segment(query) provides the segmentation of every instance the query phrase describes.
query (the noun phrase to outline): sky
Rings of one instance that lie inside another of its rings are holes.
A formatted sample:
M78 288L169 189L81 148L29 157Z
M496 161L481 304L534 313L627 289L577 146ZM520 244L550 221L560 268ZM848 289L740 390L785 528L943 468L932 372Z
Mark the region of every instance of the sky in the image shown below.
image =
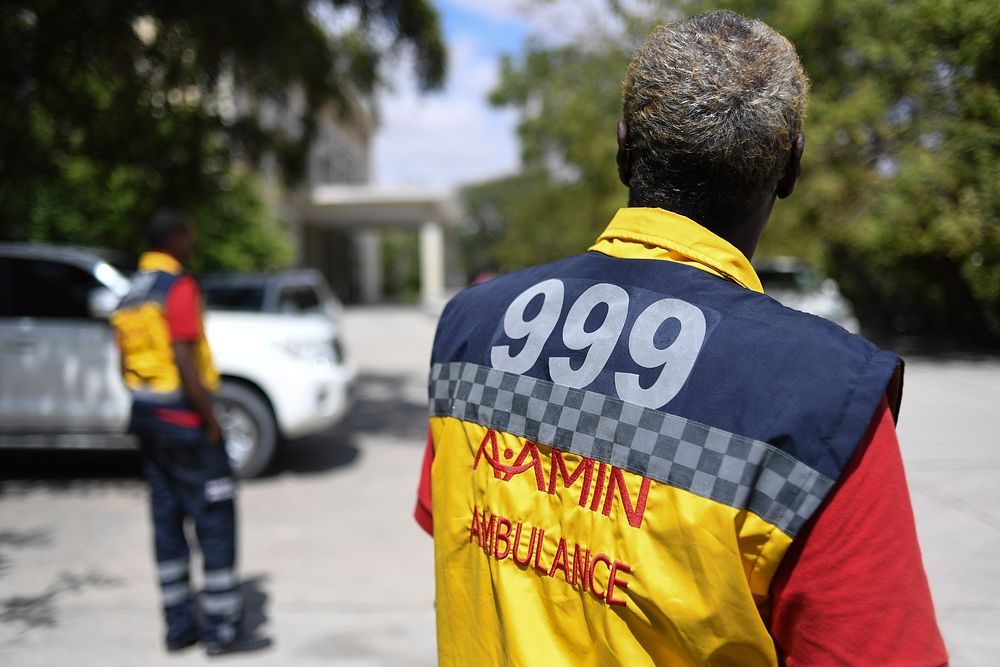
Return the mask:
M551 0L541 3L528 0L436 0L449 52L448 78L442 91L420 95L412 83L412 70L405 66L395 67L390 76L394 89L381 95L379 103L380 127L372 141L372 182L378 185L413 185L450 188L463 184L479 182L518 172L520 161L516 130L517 118L514 110L491 108L487 98L497 82L501 54L519 55L530 35L550 43L582 32L604 4L598 0Z

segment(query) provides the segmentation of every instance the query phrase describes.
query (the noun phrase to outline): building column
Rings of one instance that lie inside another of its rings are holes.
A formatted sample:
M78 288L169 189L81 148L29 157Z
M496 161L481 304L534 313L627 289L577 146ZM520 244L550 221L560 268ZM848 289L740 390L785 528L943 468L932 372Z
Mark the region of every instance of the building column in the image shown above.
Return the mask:
M370 229L358 232L355 237L358 251L359 283L360 295L362 303L374 303L381 300L383 291L383 263L381 241L379 231Z
M440 222L431 220L423 223L420 229L420 275L421 299L424 306L434 306L444 299L445 254L444 231Z
M288 220L288 237L291 243L294 263L295 266L302 266L306 264L308 260L305 253L307 229L305 223L297 220Z

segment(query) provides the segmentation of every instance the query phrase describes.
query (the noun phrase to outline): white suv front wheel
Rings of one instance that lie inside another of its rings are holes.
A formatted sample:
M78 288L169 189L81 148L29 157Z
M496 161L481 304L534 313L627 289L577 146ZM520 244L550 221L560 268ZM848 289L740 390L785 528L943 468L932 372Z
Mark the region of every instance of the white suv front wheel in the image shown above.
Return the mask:
M234 473L240 477L254 477L262 473L272 461L276 450L277 434L275 420L270 407L262 396L253 389L235 382L224 380L215 397L214 408L223 436Z

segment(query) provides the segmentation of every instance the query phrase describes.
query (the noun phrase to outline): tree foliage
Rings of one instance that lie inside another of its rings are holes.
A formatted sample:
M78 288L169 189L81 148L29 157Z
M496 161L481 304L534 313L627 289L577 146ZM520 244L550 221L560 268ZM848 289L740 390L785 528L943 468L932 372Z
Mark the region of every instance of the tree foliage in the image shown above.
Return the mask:
M512 192L508 182L502 210L508 224L497 257L499 266L506 269L552 260L588 247L619 206L624 205L625 195L614 168L615 128L619 116L621 79L628 56L616 42L585 47L570 45L554 49L532 47L521 62L506 57L501 64L500 84L492 95L492 103L517 107L522 111L519 127L524 172L518 192ZM474 216L478 207L470 206Z
M416 77L424 90L441 85L446 60L437 15L427 0L259 0L238 5L177 0L93 0L78 3L53 0L14 0L0 6L0 193L0 230L8 238L79 243L126 249L140 248L144 220L157 205L183 206L198 213L202 247L203 261L210 266L233 269L275 265L288 260L287 242L264 201L252 171L266 156L290 184L301 178L319 114L334 111L347 120L372 113L372 94L385 83L379 74L402 49L411 53Z
M791 199L780 202L758 252L762 254L793 254L804 257L838 278L869 326L890 331L1000 338L1000 49L1000 5L990 0L805 0L659 1L652 16L673 17L726 6L768 22L794 42L814 86L805 126L807 145L800 184ZM621 3L611 2L626 29L617 38L588 40L561 47L533 46L522 59L504 61L494 102L518 108L525 173L531 175L520 194L500 203L507 226L499 241L498 260L507 269L580 251L625 200L625 188L616 184L614 130L620 111L620 85L630 53L656 21L648 15L626 14ZM477 189L479 210L488 185Z
M797 239L811 239L815 253L841 281L869 322L901 331L1000 335L1000 55L994 46L1000 39L1000 4L984 1L843 2L779 3L758 15L784 32L795 43L815 86L806 126L808 145L801 190L782 208L776 229L787 247ZM736 2L736 9L750 12L760 3Z

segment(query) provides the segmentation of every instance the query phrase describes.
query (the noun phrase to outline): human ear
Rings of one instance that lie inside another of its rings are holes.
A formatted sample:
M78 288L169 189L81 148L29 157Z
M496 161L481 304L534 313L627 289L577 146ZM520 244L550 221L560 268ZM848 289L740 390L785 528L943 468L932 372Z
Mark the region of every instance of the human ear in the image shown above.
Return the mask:
M776 185L775 194L778 198L784 199L791 195L794 190L797 181L801 173L801 160L804 149L805 141L804 133L800 133L791 148L789 159L784 172Z
M632 172L632 157L628 146L629 128L627 121L620 119L617 126L617 137L618 149L616 157L619 178L626 187L630 187L630 183Z

